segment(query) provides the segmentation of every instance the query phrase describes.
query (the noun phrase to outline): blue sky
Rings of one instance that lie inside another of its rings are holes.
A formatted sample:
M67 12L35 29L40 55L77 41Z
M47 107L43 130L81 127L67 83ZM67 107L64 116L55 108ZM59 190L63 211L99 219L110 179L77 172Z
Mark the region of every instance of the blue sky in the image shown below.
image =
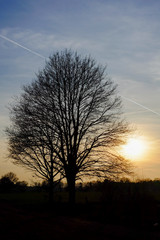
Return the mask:
M6 106L12 101L13 96L20 94L23 85L31 82L35 75L45 64L45 59L36 55L17 45L2 38L4 36L33 51L47 58L51 54L55 51L70 48L77 51L83 55L89 54L99 62L108 66L107 70L109 75L118 85L119 94L140 104L158 113L157 115L128 100L123 98L124 112L127 121L133 125L137 130L138 134L142 136L148 143L148 152L142 161L136 162L137 167L137 171L141 176L154 178L160 176L160 152L159 148L160 140L160 111L160 8L160 1L156 0L114 0L110 1L106 0L33 0L0 0L0 105L0 175L4 174L9 171L15 171L20 177L23 171L23 178L31 176L21 168L15 167L6 158L6 151L7 145L3 130L10 124L9 119L9 112Z

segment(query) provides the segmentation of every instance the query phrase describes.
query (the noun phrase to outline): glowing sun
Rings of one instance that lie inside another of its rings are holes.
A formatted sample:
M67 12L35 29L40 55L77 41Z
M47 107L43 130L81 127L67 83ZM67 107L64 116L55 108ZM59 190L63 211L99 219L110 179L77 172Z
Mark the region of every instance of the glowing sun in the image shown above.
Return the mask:
M139 160L145 153L147 146L144 140L143 140L139 138L130 138L130 140L129 138L127 142L122 148L122 154L127 158L134 160Z

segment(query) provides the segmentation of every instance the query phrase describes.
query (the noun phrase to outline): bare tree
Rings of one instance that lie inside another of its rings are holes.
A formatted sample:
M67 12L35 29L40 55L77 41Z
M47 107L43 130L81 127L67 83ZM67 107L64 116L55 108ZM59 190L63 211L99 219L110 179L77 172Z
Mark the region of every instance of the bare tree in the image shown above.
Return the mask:
M49 196L50 201L52 202L53 196L53 180L60 172L58 165L59 164L55 165L57 157L55 153L53 148L56 140L54 134L54 133L50 127L50 123L52 122L52 116L48 115L47 109L43 109L43 103L42 106L40 101L37 106L37 102L32 99L32 96L28 96L25 92L21 97L17 103L12 108L11 113L12 127L6 129L6 132L9 137L9 149L10 153L9 157L11 157L14 159L13 163L24 166L28 169L33 171L35 174L37 176L48 181L50 187Z
M75 181L85 176L93 177L98 176L100 177L111 178L123 173L129 173L130 169L130 164L122 157L115 153L115 148L123 142L125 137L129 130L127 125L121 119L121 100L116 94L117 87L106 74L106 68L97 64L95 60L90 57L82 58L79 54L66 50L63 52L58 52L51 56L44 69L39 73L34 81L29 85L24 87L24 92L21 96L11 108L12 126L6 130L9 138L10 153L15 162L35 171L37 174L42 176L50 181L52 187L53 181L53 177L66 177L68 185L70 202L74 204L75 198Z

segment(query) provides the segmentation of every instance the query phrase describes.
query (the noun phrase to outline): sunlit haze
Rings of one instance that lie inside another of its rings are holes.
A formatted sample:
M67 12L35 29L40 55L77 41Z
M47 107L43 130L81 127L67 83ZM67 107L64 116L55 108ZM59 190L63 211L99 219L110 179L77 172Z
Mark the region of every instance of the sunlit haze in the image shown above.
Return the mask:
M128 159L132 160L133 161L141 161L145 158L143 157L146 156L148 148L147 143L147 142L139 137L134 137L136 138L129 138L127 142L122 148L122 155L123 155Z

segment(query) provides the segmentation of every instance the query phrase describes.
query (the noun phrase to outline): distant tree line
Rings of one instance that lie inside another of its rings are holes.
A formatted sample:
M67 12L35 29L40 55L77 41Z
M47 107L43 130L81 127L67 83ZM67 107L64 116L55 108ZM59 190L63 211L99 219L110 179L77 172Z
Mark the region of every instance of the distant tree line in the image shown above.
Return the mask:
M44 191L48 192L49 187L49 183L45 180L41 182L33 182L30 186L27 181L20 181L15 173L11 172L10 172L4 175L0 178L0 193L18 192L31 191L37 192ZM54 191L58 191L62 189L63 187L65 190L65 186L60 182L55 182L54 184L53 182Z
M138 179L134 181L132 181L128 178L122 178L117 181L113 180L109 180L107 179L103 181L81 182L77 183L76 185L76 189L79 193L80 191L87 192L100 192L102 193L102 197L104 201L109 201L109 199L112 201L120 199L126 200L134 195L134 197L138 196L136 197L154 196L154 199L155 198L160 195L160 179L153 179L155 180L147 179ZM49 183L46 181L38 182L34 182L29 186L27 182L25 181L19 181L19 180L15 173L11 172L9 172L1 177L0 180L0 192L8 192L32 190L33 191L45 191L47 192L49 187ZM54 185L54 190L55 192L64 191L68 192L67 184L63 182L56 182L52 185Z

